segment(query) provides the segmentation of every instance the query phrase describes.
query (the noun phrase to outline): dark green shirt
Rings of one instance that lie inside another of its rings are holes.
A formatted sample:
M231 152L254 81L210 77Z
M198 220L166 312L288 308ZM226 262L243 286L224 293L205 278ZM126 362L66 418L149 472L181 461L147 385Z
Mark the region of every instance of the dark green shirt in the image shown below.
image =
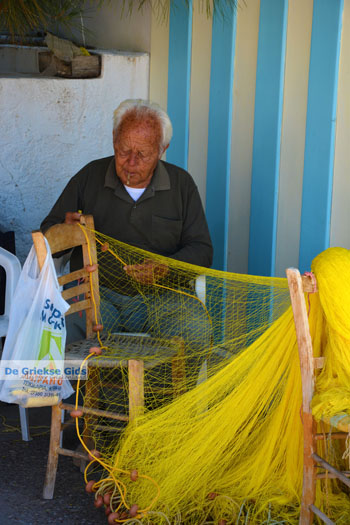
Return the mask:
M136 202L131 198L116 173L114 156L93 161L85 166L71 179L48 215L41 224L42 231L46 231L51 225L64 222L66 212L72 212L80 210L85 214L93 215L96 230L123 242L158 254L205 267L211 267L213 251L207 224L197 187L192 178L187 172L176 166L165 162L159 161L149 186Z

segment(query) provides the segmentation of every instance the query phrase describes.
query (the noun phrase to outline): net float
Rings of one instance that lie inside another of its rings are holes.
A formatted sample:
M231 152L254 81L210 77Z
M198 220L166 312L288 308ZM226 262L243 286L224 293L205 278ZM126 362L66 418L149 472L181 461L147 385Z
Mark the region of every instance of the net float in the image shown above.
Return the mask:
M136 504L134 504L130 507L129 512L130 517L135 517L138 513L139 506Z
M100 458L101 456L100 452L98 450L94 449L93 450L92 449L88 455L90 461L92 461L96 459L96 458Z
M93 492L93 487L95 483L95 480L91 480L86 484L85 488L86 492L91 493Z
M115 522L115 520L119 520L121 516L120 515L119 513L115 512L111 513L110 513L107 520L109 525L113 525Z
M102 331L103 329L103 325L101 324L97 324L93 326L92 329L95 332Z
M97 270L97 266L98 266L97 264L93 264L91 265L86 265L85 268L87 272L91 273Z
M70 416L73 418L75 418L82 417L83 415L83 411L79 409L75 410L73 410L70 412Z
M134 469L130 471L130 477L131 481L136 481L138 478L138 471L135 469Z
M105 494L104 494L103 498L104 502L105 505L109 505L110 503L111 497L111 493L109 492Z
M96 355L100 355L102 354L102 350L101 348L96 346L97 347L91 347L89 351L89 353L95 354Z
M97 508L98 508L102 507L104 503L103 498L101 495L98 495L94 502L94 506Z

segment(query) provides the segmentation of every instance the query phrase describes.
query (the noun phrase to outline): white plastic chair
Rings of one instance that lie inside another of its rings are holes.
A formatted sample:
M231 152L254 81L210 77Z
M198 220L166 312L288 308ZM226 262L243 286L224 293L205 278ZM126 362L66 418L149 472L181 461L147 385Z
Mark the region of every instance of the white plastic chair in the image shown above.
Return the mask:
M17 257L3 248L0 247L0 265L4 268L6 275L5 302L4 314L0 316L0 337L5 337L8 329L9 315L12 299L21 271L21 266L19 261Z
M0 315L0 337L6 337L8 329L9 319L9 315L13 296L21 271L21 265L18 259L15 255L1 247L0 248L0 266L4 268L6 276L5 297L4 315ZM28 418L28 413L26 409L22 407L19 407L22 438L25 442L30 440Z

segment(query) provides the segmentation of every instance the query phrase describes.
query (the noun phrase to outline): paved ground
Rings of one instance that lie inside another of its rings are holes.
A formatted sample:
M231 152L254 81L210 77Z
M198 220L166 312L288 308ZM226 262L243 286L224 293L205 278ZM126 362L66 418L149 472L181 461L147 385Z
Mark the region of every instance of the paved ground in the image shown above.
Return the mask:
M93 497L85 492L83 476L73 462L71 458L60 456L54 498L53 500L43 500L41 496L45 473L49 441L50 407L29 409L30 429L33 438L29 443L21 440L18 406L0 402L0 525L7 525L15 524L38 525L57 524L64 523L69 525L82 524L107 525L107 520L103 510L94 508ZM66 431L63 446L71 447L75 445L75 432L73 428Z

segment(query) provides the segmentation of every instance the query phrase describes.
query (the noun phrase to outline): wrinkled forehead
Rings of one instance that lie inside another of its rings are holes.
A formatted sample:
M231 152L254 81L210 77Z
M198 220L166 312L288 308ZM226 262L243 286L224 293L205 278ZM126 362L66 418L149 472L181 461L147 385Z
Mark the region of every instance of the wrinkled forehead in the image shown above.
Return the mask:
M158 147L161 141L161 136L162 136L160 123L157 118L150 114L138 115L131 111L126 113L121 122L117 130L115 138L117 142L120 142L131 134L134 135L144 135L147 139Z

